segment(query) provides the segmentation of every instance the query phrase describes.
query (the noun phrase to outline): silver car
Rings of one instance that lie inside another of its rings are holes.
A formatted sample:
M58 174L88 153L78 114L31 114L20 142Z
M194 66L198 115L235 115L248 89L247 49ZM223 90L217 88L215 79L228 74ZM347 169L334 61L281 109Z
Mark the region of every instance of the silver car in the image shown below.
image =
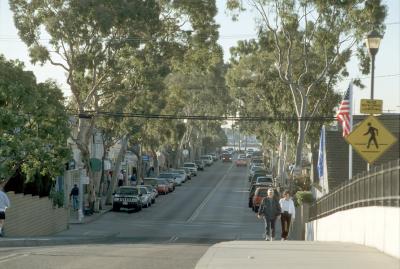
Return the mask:
M149 190L143 185L139 186L138 187L138 188L140 192L141 196L140 196L142 203L143 207L145 207L146 208L151 206L152 202L152 191Z

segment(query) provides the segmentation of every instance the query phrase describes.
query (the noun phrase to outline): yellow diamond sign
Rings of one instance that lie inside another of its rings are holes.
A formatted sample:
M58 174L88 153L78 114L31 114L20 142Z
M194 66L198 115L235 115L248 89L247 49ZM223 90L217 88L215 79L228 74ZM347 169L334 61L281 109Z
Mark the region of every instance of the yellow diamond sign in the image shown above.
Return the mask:
M359 124L345 139L367 162L371 164L376 160L388 149L394 144L397 140L384 126L375 116L369 116Z

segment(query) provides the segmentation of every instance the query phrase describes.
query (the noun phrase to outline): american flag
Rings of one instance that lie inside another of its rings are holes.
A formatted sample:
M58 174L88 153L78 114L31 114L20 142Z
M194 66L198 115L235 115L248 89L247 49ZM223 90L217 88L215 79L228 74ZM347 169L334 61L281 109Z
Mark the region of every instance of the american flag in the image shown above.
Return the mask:
M336 117L338 121L338 122L342 124L342 131L343 137L345 137L350 133L351 129L350 123L352 115L351 116L350 110L351 104L350 97L350 93L352 85L350 84L347 90L343 99L340 104Z

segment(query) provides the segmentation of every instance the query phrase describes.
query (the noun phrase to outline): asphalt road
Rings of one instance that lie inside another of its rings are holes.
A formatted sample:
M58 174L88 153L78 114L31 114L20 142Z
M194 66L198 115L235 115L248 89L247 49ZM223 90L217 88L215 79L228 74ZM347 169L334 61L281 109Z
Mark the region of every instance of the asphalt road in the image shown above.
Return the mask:
M219 161L211 167L207 167L205 171L200 171L196 177L180 186L173 193L166 195L161 195L151 207L135 213L121 212L109 212L96 221L85 225L80 224L72 225L70 229L57 235L56 238L81 238L81 243L76 245L24 248L0 249L0 268L136 268L194 268L196 263L211 245L217 242L240 239L255 240L262 240L264 230L263 224L247 206L248 192L247 167L235 167L232 163L223 163ZM89 242L94 238L104 238L103 242L94 244Z
M231 163L223 163L219 161L211 167L207 167L204 172L200 171L196 177L180 186L178 186L174 192L167 195L160 195L151 207L135 213L121 212L110 212L95 222L85 225L75 225L69 230L60 234L62 236L107 236L115 241L140 242L161 242L212 243L220 241L240 239L262 239L263 230L263 222L257 219L254 213L247 207L248 191L248 181L246 180L247 168L235 166Z

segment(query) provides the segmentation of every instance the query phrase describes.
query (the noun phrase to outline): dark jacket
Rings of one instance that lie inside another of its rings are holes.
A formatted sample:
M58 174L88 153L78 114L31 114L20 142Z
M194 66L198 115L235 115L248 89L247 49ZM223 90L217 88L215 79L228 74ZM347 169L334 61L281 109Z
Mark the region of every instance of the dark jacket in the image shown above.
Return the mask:
M71 191L70 196L79 196L79 188L77 187L73 187L73 189Z
M281 212L281 208L279 203L276 199L267 197L265 197L262 201L259 208L258 214L262 215L268 218L274 218L278 216Z

